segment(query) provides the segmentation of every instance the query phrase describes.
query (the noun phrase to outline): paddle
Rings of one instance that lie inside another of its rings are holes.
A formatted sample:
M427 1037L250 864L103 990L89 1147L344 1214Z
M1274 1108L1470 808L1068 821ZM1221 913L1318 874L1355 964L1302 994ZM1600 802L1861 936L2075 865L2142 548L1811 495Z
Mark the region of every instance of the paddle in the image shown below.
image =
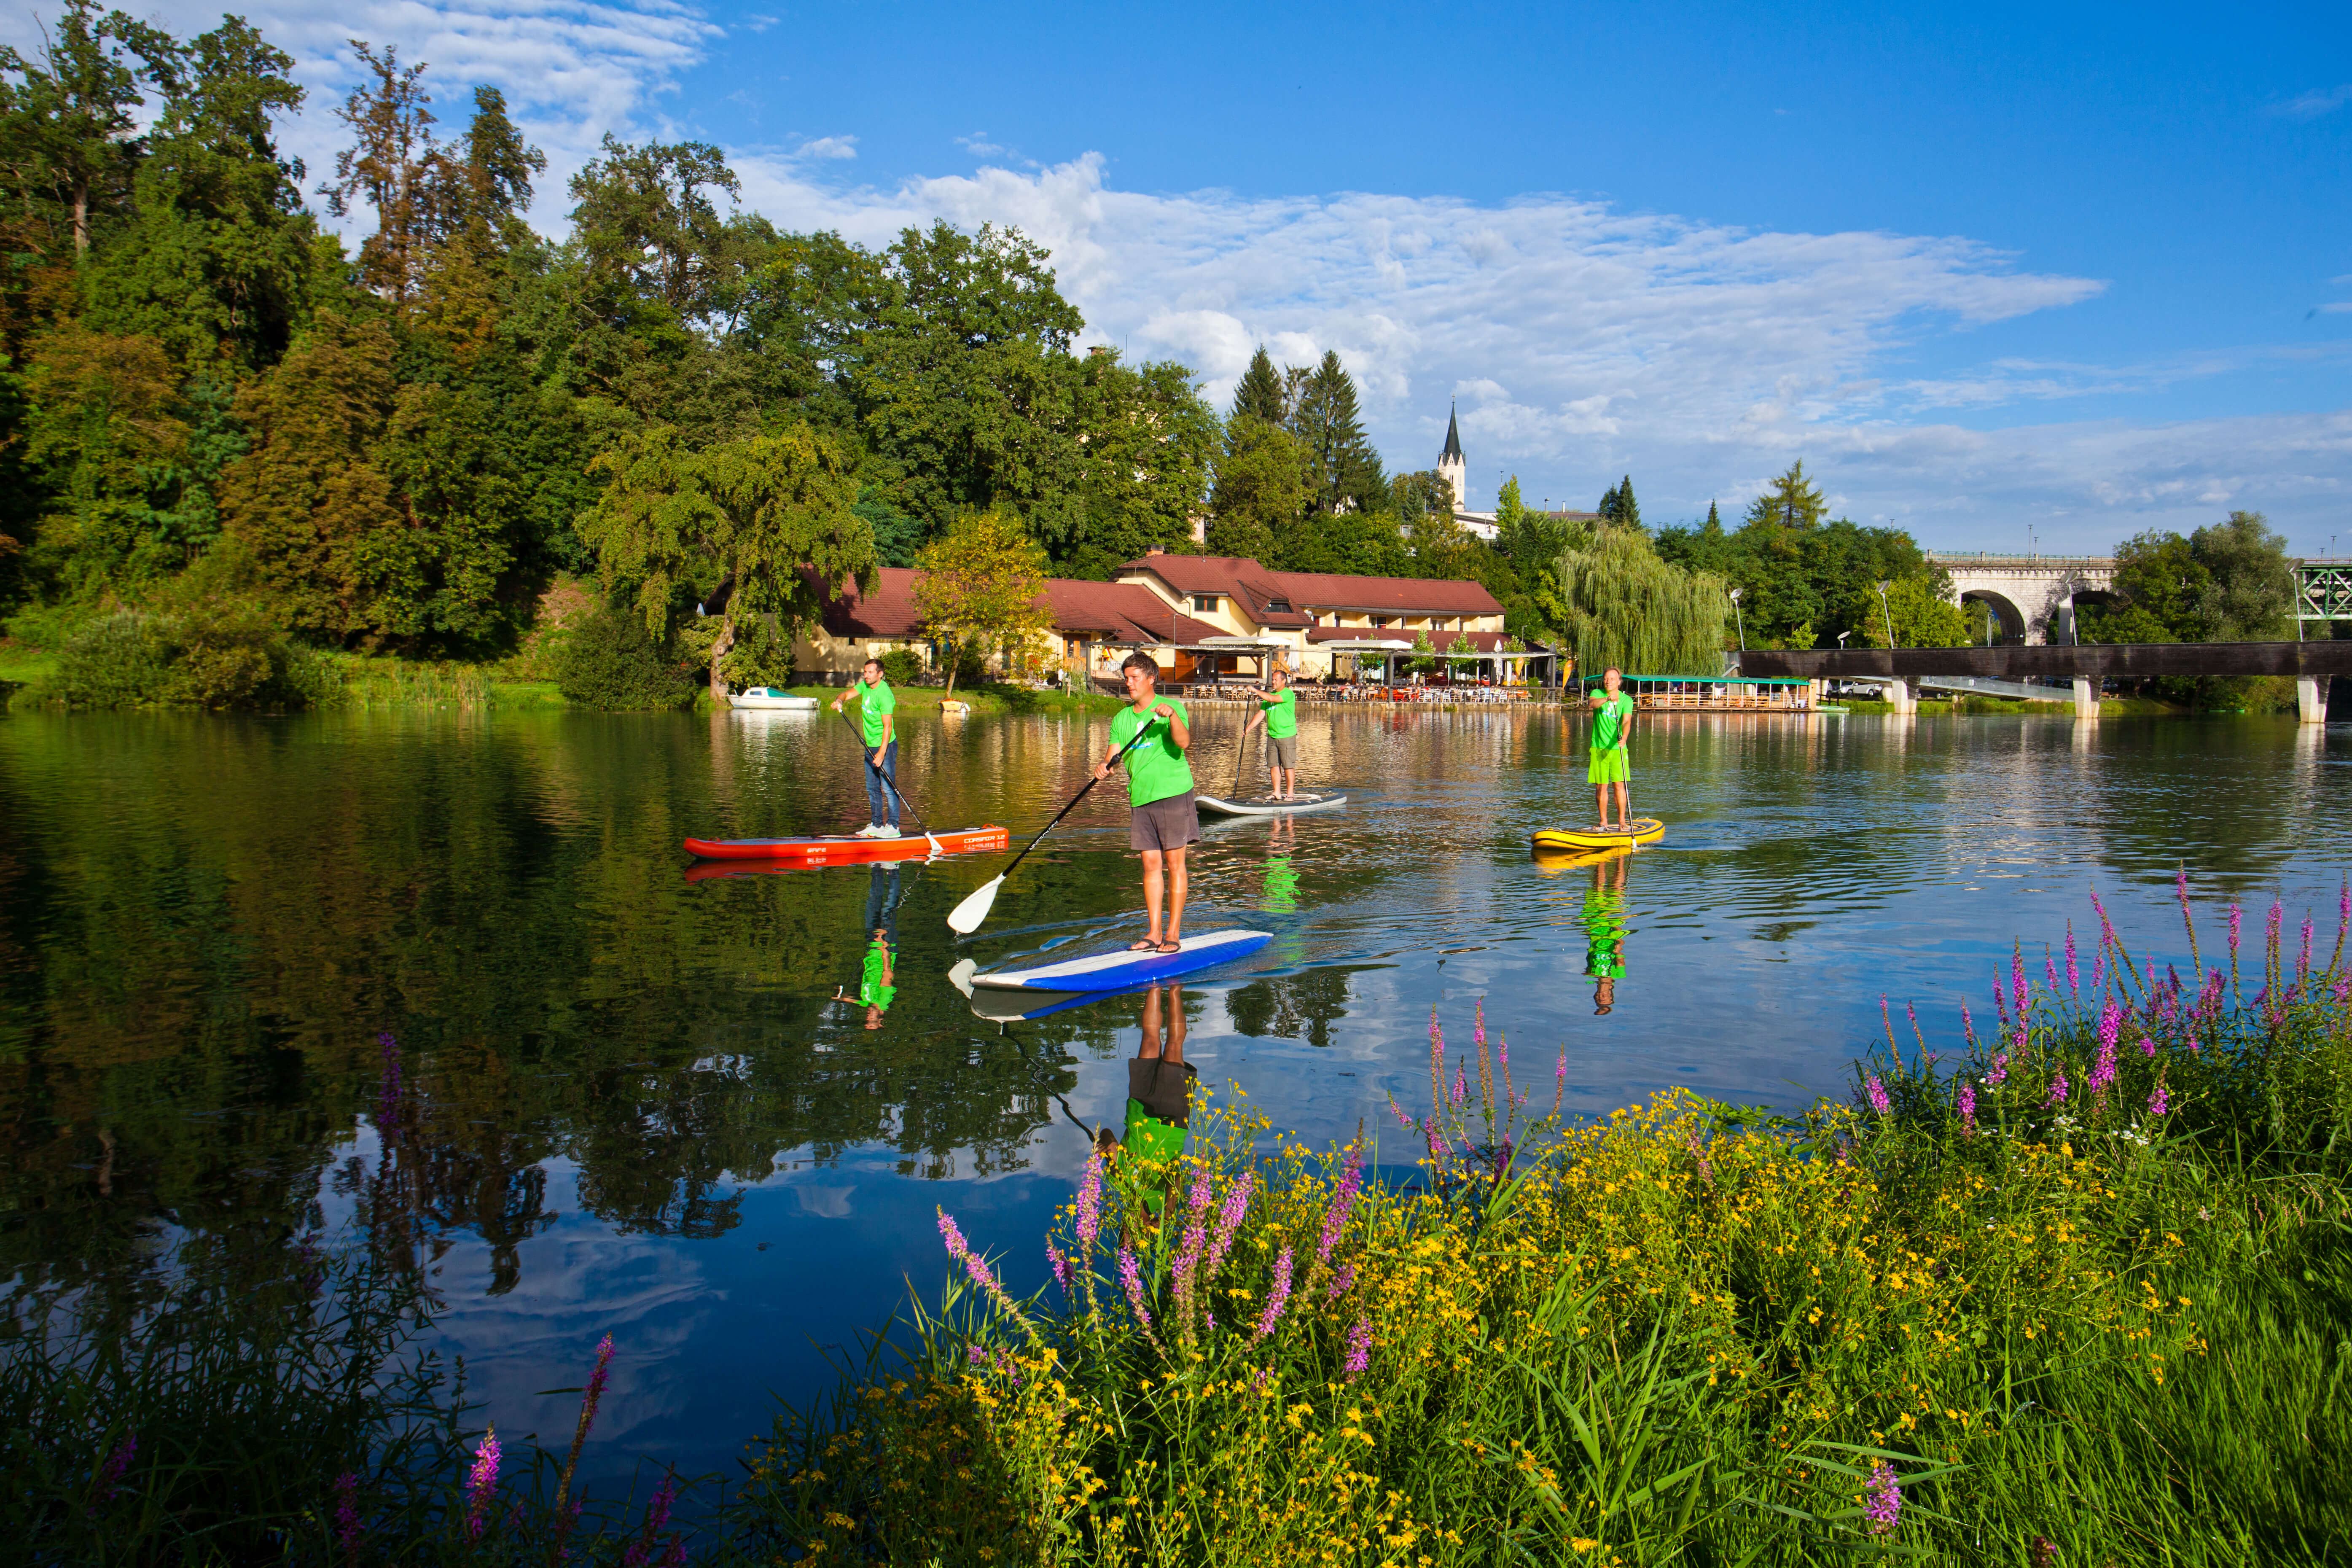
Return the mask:
M1237 741L1235 773L1231 798L1237 801L1241 798L1239 793L1247 746L1247 738L1251 729L1245 721Z
M1078 804L1100 779L1092 777L1029 843L1003 872L960 902L948 917L949 926L959 935L970 935L988 917L998 891L1009 876L1045 836ZM1149 717L1111 762L1114 767L1149 733Z
M922 821L898 790L889 773L886 772L880 774L887 789L897 802L901 811L913 820L918 827L925 833L932 856L940 856L945 853L940 842ZM870 766L870 754L866 747L859 724L842 709L837 709L858 739L862 756L866 756Z

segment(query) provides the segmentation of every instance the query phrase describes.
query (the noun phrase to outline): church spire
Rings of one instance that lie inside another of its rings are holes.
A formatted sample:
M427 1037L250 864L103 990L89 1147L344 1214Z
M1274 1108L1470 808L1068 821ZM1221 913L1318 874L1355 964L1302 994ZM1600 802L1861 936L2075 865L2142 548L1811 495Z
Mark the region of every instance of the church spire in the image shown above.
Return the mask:
M1455 511L1463 510L1467 505L1466 463L1459 440L1457 417L1450 406L1448 429L1444 447L1437 465L1437 472L1451 484Z
M1455 414L1451 405L1449 410L1449 424L1444 446L1441 454L1441 462L1448 458L1460 463L1465 458L1460 443Z

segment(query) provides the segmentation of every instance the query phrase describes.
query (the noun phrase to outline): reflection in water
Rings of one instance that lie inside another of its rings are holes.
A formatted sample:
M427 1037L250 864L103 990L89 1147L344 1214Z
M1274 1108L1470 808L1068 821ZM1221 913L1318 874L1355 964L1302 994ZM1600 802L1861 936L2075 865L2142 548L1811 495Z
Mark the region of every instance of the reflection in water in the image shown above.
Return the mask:
M1307 712L1301 769L1350 788L1345 811L1217 825L1191 853L1193 898L1206 923L1244 914L1277 933L1250 962L1161 993L976 1019L948 971L1055 943L1130 939L1139 922L1123 801L1098 790L1007 884L993 930L956 943L945 910L1003 866L999 856L763 875L742 864L680 875L682 837L772 837L854 818L865 803L857 748L802 718L343 712L284 719L14 714L0 722L0 1265L19 1286L142 1288L175 1248L287 1245L357 1215L407 1248L450 1306L446 1348L509 1356L500 1389L556 1386L606 1327L641 1310L677 1412L644 1434L689 1463L719 1464L764 1416L764 1388L804 1394L824 1373L807 1341L843 1343L936 1274L933 1202L986 1216L996 1246L1033 1237L1105 1125L1132 1144L1183 1132L1165 1088L1171 1062L1244 1077L1284 1128L1326 1143L1415 1093L1431 1010L1486 1003L1490 1026L1570 1055L1569 1110L1599 1112L1667 1083L1780 1104L1833 1091L1887 994L1953 1015L2016 939L2056 942L2095 885L2136 946L2167 953L2172 871L2184 861L2200 899L2328 907L2352 851L2352 727L2245 721L1645 718L1643 805L1669 826L1638 862L1528 863L1527 829L1581 815L1583 760L1554 713ZM1099 721L910 722L899 742L932 819L1041 826L1108 746ZM1240 717L1202 707L1195 765L1230 774ZM381 1111L382 1031L399 1040L404 1098ZM1648 983L1613 1013L1634 925Z
M1128 1090L1122 1135L1112 1138L1105 1128L1097 1142L1110 1158L1115 1180L1157 1221L1161 1215L1188 1135L1192 1090L1198 1071L1184 1058L1187 1021L1181 985L1151 985L1142 996L1139 1012L1140 1037L1136 1056L1128 1063Z

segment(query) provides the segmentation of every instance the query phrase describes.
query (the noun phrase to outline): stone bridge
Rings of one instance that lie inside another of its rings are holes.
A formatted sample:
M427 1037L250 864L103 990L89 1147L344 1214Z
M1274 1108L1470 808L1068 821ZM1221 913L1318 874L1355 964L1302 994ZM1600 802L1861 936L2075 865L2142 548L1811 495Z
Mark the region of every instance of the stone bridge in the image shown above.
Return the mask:
M2080 602L2103 602L2111 595L2115 564L2113 557L2056 556L2039 553L1929 551L1927 557L1948 574L1956 595L1964 607L1973 601L1984 603L1992 613L1998 630L1994 641L2004 646L2034 646L2074 641L2075 606Z

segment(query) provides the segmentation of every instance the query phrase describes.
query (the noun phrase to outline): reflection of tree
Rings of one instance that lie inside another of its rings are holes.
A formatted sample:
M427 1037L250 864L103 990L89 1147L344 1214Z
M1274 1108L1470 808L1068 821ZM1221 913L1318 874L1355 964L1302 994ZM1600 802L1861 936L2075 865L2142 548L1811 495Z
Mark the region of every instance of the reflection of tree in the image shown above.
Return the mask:
M971 1017L943 984L906 991L878 1032L834 1015L829 977L856 973L866 946L866 874L812 873L687 886L677 873L681 803L709 797L711 739L701 727L662 720L359 715L277 722L154 718L31 722L0 729L0 1266L60 1283L141 1273L165 1237L280 1237L315 1223L311 1200L375 1098L381 1071L375 1029L399 1034L408 1084L385 1165L336 1180L374 1222L380 1245L425 1258L454 1230L476 1231L491 1246L494 1289L515 1283L519 1244L548 1222L542 1166L552 1156L576 1162L582 1205L616 1227L694 1237L732 1226L740 1186L767 1176L783 1150L830 1161L855 1145L895 1146L910 1173L1006 1170L1074 1077L1057 1054L1049 1071L973 1033ZM741 770L756 816L736 833L824 818L829 795L855 799L855 779L779 766ZM944 971L944 935L926 920L899 978Z
M1259 980L1226 994L1225 1011L1236 1030L1248 1037L1303 1039L1318 1048L1330 1045L1330 1025L1346 1016L1351 969L1328 968L1289 976Z

